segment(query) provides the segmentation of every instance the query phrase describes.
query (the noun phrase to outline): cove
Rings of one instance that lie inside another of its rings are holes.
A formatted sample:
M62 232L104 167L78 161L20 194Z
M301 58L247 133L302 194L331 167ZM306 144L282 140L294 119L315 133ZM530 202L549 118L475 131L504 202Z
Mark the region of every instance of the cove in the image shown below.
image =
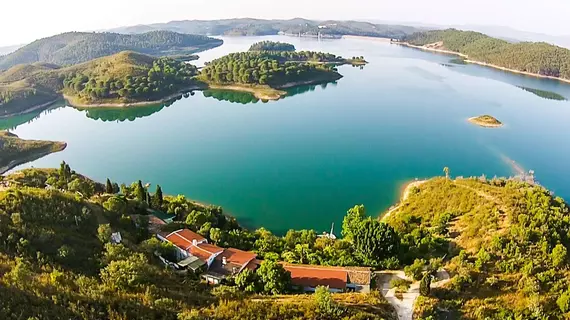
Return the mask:
M450 167L452 176L509 176L514 174L511 159L527 170L535 170L539 181L562 197L570 199L570 168L570 149L566 147L567 120L570 116L570 102L543 98L519 87L552 92L570 98L570 86L555 81L521 76L474 65L449 65L452 57L425 52L377 41L357 39L325 40L272 36L268 37L227 37L223 46L202 53L198 65L227 53L246 50L252 43L264 40L292 42L299 50L318 50L348 57L364 56L370 63L362 69L344 65L338 69L344 77L335 83L292 89L286 97L277 101L265 102L239 92L205 91L166 104L130 109L98 109L78 110L61 104L41 113L4 121L0 124L24 139L44 139L68 142L67 150L19 167L57 167L63 159L74 169L100 181L110 178L114 181L128 183L138 179L160 185L166 194L181 194L201 202L219 205L245 225L253 228L263 226L279 234L290 228L313 228L319 231L329 230L334 221L337 235L345 211L356 204L365 204L370 215L379 215L396 202L402 185L409 180L443 174L442 167ZM468 124L467 118L487 113L501 120L506 126L496 129L486 129Z

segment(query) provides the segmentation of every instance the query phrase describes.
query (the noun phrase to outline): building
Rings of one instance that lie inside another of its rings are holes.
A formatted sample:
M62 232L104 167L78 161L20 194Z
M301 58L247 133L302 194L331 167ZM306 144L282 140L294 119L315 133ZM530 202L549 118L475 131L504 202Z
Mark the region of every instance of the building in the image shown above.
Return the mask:
M223 249L221 254L217 256L207 272L201 276L209 283L214 284L218 284L228 277L234 276L246 269L254 271L258 268L261 262L257 259L257 255L254 253L233 248Z
M202 276L208 283L217 284L228 277L237 275L245 269L256 270L260 263L255 253L232 248L227 249L208 243L207 239L200 235L188 229L182 229L169 233L161 233L157 234L158 239L172 243L177 248L177 257L179 261L176 265L177 268L191 270L194 272L199 272L206 271Z
M343 267L335 267L307 265L288 264L284 263L284 268L291 273L292 283L294 286L306 292L314 292L317 286L323 286L328 287L330 292L343 292L347 291L364 292L370 292L371 274L370 268Z

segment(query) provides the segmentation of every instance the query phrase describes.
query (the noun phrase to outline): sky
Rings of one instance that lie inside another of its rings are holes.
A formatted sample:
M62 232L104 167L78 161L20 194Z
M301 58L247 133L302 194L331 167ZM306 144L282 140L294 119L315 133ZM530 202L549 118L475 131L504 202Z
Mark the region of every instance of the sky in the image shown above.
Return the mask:
M468 4L460 0L352 0L348 1L328 0L184 0L104 0L90 1L64 0L2 0L0 4L2 15L0 22L0 46L4 46L27 43L36 39L68 31L91 31L138 24L145 24L178 20L237 18L241 17L285 19L299 17L311 19L370 20L409 22L442 25L454 25L469 24L506 26L521 30L557 35L570 34L570 0L484 0L472 1Z

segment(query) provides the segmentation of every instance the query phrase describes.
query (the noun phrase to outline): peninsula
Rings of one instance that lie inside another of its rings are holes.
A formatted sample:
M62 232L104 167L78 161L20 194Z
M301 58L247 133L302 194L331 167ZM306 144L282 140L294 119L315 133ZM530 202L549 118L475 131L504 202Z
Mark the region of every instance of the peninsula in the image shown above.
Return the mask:
M35 140L26 140L20 139L17 135L4 131L0 131L0 174L1 174L19 165L36 160L48 154L65 150L66 144L62 142L41 141Z
M481 115L483 116L473 117L469 118L468 121L474 124L481 126L481 127L494 128L502 127L503 125L504 124L495 118L489 115Z
M566 67L570 57L570 50L543 42L539 43L526 42L512 43L501 39L493 38L481 33L470 31L461 31L453 29L419 32L406 36L400 41L395 41L394 43L424 50L456 55L464 58L465 62L477 64L515 73L544 78L554 79L565 82L570 82L570 69Z

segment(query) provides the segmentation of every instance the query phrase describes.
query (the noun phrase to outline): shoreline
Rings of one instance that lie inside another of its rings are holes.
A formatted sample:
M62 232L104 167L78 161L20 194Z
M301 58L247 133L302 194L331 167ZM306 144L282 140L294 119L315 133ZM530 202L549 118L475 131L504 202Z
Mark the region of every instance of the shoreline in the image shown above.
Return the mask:
M476 119L479 117L470 117L472 118L468 118L467 120L469 123L477 125L481 127L490 128L499 128L504 126L504 124L502 123L498 124L494 124L483 122Z
M370 40L379 42L383 42L390 43L392 39L390 38L379 37L365 36L348 35L344 35L340 38L343 39L351 39Z
M257 99L264 100L270 100L275 101L280 99L287 94L287 92L277 89L272 88L268 86L266 87L257 87L242 85L233 84L231 85L209 85L207 89L221 90L225 90L241 92L247 92L253 94Z
M86 109L91 108L124 108L144 106L153 105L164 103L181 96L187 92L194 91L203 90L203 87L195 86L186 89L157 100L149 101L132 102L118 103L107 103L87 104L75 102L75 98L67 95L63 95L63 97L68 104L73 107Z
M401 189L402 190L400 196L399 202L395 205L390 208L386 212L381 214L379 218L380 218L380 221L384 221L388 219L391 215L393 213L399 209L402 205L408 198L412 189L412 188L421 186L423 184L429 181L429 179L417 180L418 179L411 181L404 184Z
M474 60L470 60L467 55L457 52L452 51L421 46L412 45L408 43L404 42L390 42L396 44L407 47L418 49L425 51L434 52L452 55L459 56L465 58L465 62L482 66L496 69L522 75L531 76L537 78L546 79L557 80L561 82L570 84L570 79L568 79L557 77L549 76L513 69L479 61Z
M62 99L56 99L51 101L50 101L43 104L37 105L24 110L19 112L6 115L2 115L1 114L0 119L5 119L10 118L16 116L23 115L29 113L46 108Z
M63 151L67 148L67 142L52 142L56 145L49 150L44 151L37 153L31 154L23 158L19 159L13 160L5 166L0 168L0 175L10 171L16 167L42 158L46 156L51 154L56 153Z

